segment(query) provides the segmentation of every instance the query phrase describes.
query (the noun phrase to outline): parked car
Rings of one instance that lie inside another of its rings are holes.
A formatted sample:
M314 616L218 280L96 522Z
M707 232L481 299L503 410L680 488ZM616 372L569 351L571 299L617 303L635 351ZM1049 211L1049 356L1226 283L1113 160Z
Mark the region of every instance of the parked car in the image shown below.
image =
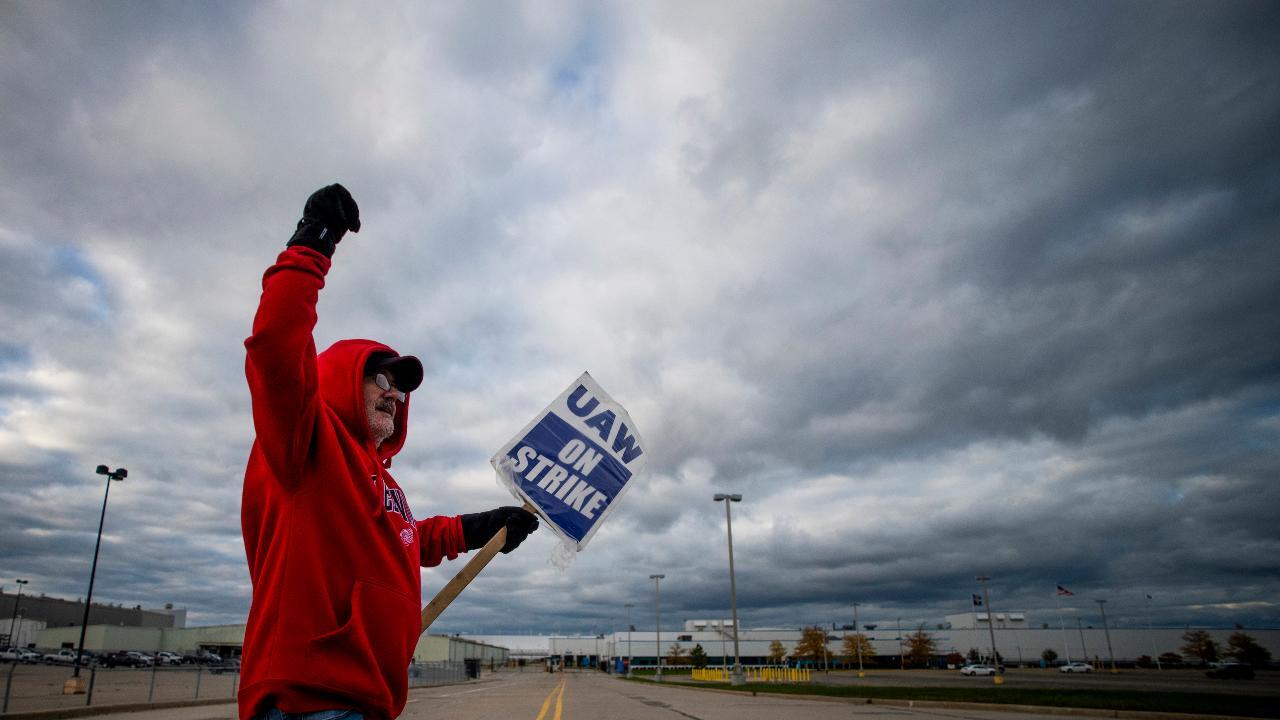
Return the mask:
M1083 662L1073 662L1062 665L1059 669L1059 672L1064 673L1091 673L1093 670L1092 666Z
M997 672L996 667L978 664L965 665L960 670L961 674L967 676L994 676Z
M0 649L0 662L18 662L22 661L22 654L20 648L11 647Z
M1254 679L1255 675L1253 668L1248 664L1236 662L1219 662L1212 669L1206 672L1207 677L1218 679Z
M233 658L219 663L209 665L209 671L214 674L233 673L240 673L240 660Z
M201 664L210 665L223 663L221 656L215 653L206 651L200 651L197 656L197 662Z
M45 663L52 664L59 664L74 665L77 659L77 652L74 650L63 648L54 653L50 653L43 655L42 659Z
M142 658L140 653L121 651L103 653L98 660L99 664L105 667L128 667L132 668L143 667L149 667L150 661Z
M155 654L155 660L156 664L165 665L177 665L183 663L183 657L176 653L165 651L161 651Z

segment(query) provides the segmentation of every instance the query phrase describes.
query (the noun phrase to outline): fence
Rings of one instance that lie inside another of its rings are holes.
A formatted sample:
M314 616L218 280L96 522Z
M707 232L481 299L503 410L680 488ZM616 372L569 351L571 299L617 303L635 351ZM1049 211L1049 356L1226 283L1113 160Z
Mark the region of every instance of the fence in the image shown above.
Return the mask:
M15 663L7 667L0 666L0 674L4 675L3 703L0 714L47 710L60 710L84 706L137 705L194 701L234 701L239 683L239 672L217 667L181 666L132 669L82 668L80 675L86 679L85 694L63 695L63 687L73 670L67 666L23 665ZM466 681L466 668L463 662L414 663L408 669L409 687L419 687Z
M440 662L414 663L409 666L409 687L417 687L462 682L467 679L466 663L458 661L442 661Z
M746 682L763 683L806 683L811 681L811 670L781 667L764 667L752 668L743 668ZM692 669L692 680L728 682L730 678L730 671L726 669L714 668L699 669Z

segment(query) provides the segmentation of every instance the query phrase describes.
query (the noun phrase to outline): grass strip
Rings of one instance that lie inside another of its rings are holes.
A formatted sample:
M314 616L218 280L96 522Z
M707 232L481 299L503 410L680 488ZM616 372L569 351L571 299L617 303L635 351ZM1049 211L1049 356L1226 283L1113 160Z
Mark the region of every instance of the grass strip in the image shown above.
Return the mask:
M865 687L751 683L734 687L727 683L672 681L666 684L749 692L854 698L943 701L1136 711L1205 714L1260 718L1280 718L1280 703L1275 696L1235 695L1208 693L1160 692L1119 690L1030 689L999 687L977 688L915 687Z

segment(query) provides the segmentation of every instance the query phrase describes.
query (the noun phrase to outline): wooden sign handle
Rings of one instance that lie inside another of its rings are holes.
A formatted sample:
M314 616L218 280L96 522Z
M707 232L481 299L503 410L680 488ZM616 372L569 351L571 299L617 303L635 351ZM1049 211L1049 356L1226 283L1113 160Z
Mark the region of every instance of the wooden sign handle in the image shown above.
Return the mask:
M490 562L506 543L507 529L504 525L432 599L421 611L421 632L425 632L429 627ZM533 514L534 509L528 502L522 507Z

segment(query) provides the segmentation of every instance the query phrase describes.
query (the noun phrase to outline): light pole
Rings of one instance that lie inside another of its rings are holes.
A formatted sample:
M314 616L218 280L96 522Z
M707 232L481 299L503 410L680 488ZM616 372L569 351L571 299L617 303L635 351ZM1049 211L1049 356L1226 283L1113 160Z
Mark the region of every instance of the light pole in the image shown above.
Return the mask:
M739 641L739 625L736 610L736 584L734 566L730 507L733 502L740 502L742 498L741 494L721 494L714 494L714 501L725 503L729 558L731 593L731 616L733 624L733 632L735 652L735 661L730 678L731 685L744 685L745 680L740 662Z
M651 574L649 577L655 581L655 614L656 618L655 631L655 645L656 651L655 664L656 668L655 673L655 681L660 682L662 677L661 672L662 661L660 644L660 580L665 578L665 574Z
M86 596L81 628L73 677L67 684L75 693L84 692L84 684L80 677L81 663L94 582L96 575L96 567L98 560L109 491L112 481L122 481L128 476L127 468L118 468L113 471L105 465L99 465L96 469L97 474L106 476L107 480L97 537L88 591Z
M634 605L628 602L625 606L627 614L628 633L627 644L627 658L626 677L632 677L632 636L631 609Z
M1113 674L1117 672L1112 647L1107 620L1105 613L1105 599L1099 599L1095 600L1099 605L1104 626L1104 633L1107 642L1111 671Z
M723 619L719 619L719 633L721 637L722 651L722 659L721 668L725 670L729 670L729 665L727 661L727 642L726 638L727 634L725 631L723 623Z
M858 657L858 677L864 677L863 660L863 639L860 633L858 623L858 609L859 603L853 602L854 618L854 629L856 648L856 653Z
M1148 636L1152 651L1152 657L1156 665L1158 671L1162 670L1160 659L1157 654L1151 618L1151 611L1150 607L1152 596L1144 592L1146 600L1147 612Z
M905 671L905 656L903 650L903 639L901 633L901 620L900 616L897 620L897 638L899 647L900 663L900 669Z
M997 684L1002 684L999 657L994 637L994 626L995 616L990 602L988 589L986 583L992 579L987 576L977 576L976 580L982 584L984 596L984 601L988 618L988 625L992 650L993 663L996 669L996 673L994 682Z
M1077 626L1081 642L1083 661L1087 663L1091 664L1089 659L1082 627L1082 618L1077 615Z
M14 631L20 603L23 586L29 582L27 579L16 579L18 589L9 631L9 645L17 648L17 644L14 639Z

